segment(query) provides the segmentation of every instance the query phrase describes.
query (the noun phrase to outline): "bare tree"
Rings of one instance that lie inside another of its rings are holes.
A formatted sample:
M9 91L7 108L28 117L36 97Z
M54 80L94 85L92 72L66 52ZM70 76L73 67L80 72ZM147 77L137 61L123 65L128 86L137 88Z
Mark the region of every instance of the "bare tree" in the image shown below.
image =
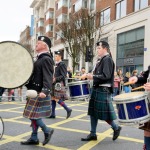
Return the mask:
M68 46L67 52L72 59L73 69L74 72L75 67L78 63L78 61L77 61L81 55L84 57L85 57L86 51L86 47L88 46L92 48L90 49L94 49L94 39L96 40L100 38L101 34L100 29L101 29L99 24L96 22L100 22L100 12L91 13L86 9L81 9L79 12L75 13L70 13L69 15L69 19L62 23L57 25L57 30L61 31L61 39L63 40L65 47Z

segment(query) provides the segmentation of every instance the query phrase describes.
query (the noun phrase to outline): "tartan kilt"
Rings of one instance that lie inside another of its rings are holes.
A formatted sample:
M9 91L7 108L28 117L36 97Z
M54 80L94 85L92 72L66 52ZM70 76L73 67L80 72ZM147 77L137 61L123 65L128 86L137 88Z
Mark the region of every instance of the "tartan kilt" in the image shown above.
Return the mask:
M51 103L50 96L45 97L47 98L32 98L28 99L25 107L23 115L25 118L34 119L38 119L46 117L49 117L51 113Z
M57 91L53 85L53 94L54 98L58 99L67 100L68 98L67 90L62 81L61 84L61 90L58 91L58 89Z
M109 120L109 121L117 119L116 112L115 114L114 108L112 102L110 89L107 87L99 87L97 88L93 88L92 90L91 97L89 103L88 111L88 115L93 116L98 119L103 120Z

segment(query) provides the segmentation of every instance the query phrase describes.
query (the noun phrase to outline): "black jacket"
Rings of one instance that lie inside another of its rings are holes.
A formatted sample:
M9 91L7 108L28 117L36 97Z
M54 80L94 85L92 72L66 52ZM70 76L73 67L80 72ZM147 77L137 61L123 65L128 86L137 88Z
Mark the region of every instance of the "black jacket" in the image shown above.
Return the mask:
M99 87L100 84L110 84L111 86L111 92L113 92L114 75L114 63L111 57L109 56L111 55L107 55L105 56L101 59L99 63L97 63L96 67L93 73L93 87Z
M137 83L142 83L143 84L147 82L147 79L149 75L150 71L150 66L149 66L147 71L144 72L142 76L143 77L138 77L138 79Z
M55 83L60 82L62 81L64 84L65 86L65 79L67 76L67 68L64 62L63 61L59 62L58 64L56 64L54 77L55 77L56 81L57 82Z
M34 69L31 77L28 84L26 84L27 89L32 89L37 91L38 92L42 92L46 94L47 96L50 92L52 87L53 78L54 68L54 62L52 56L49 55L49 53L44 53L40 55L37 60L34 64Z

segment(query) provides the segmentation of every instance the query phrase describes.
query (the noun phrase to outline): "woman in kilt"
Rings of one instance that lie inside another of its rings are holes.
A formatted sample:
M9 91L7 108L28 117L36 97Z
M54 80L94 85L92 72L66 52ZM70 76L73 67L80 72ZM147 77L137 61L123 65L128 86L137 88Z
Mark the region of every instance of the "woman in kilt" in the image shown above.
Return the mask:
M66 105L64 101L68 98L65 86L66 86L65 83L65 79L67 76L67 68L65 64L62 60L62 53L60 51L56 51L55 54L55 58L56 64L54 76L53 81L53 92L52 97L53 95L52 100L52 112L50 117L48 118L55 118L56 116L55 114L56 102L60 105L66 110L67 114L66 120L67 119L70 117L72 110L73 109L71 109ZM55 85L59 83L60 85L61 83L61 89L59 89L55 88Z
M147 71L144 72L142 77L135 76L130 78L129 81L129 82L140 84L144 84L144 89L148 91L148 98L150 102L150 82L150 81L146 80L149 78L150 80L150 66L149 66ZM147 124L146 122L143 128L140 129L144 129L144 145L145 143L143 150L150 150L150 120ZM150 106L150 103L149 103L149 107ZM150 111L150 107L149 108Z
M39 97L35 98L29 98L25 107L24 111L23 116L30 119L31 121L32 132L31 137L26 141L20 143L23 145L37 145L39 144L38 133L38 128L41 127L41 128L44 133L45 138L43 142L43 146L49 142L54 131L52 128L48 128L44 123L42 120L43 116L44 118L50 116L50 92L52 85L53 76L54 68L54 63L52 55L49 52L51 46L51 42L49 38L44 36L40 36L39 35L37 44L35 49L38 55L38 57L37 61L35 61L34 65L34 69L31 77L28 84L26 84L27 89L31 89L37 91Z
M113 107L111 96L113 92L114 69L114 63L108 51L109 51L109 45L107 42L101 41L99 42L97 42L97 52L100 59L97 63L94 71L93 74L88 74L87 73L86 78L91 79L93 79L93 87L90 100L89 103L88 111L88 115L90 115L91 129L90 134L85 138L81 138L81 141L86 141L97 140L96 130L98 122L98 119L106 121L112 128L114 132L113 136L113 140L116 140L118 137L120 133L121 127L117 125L114 121L117 118Z

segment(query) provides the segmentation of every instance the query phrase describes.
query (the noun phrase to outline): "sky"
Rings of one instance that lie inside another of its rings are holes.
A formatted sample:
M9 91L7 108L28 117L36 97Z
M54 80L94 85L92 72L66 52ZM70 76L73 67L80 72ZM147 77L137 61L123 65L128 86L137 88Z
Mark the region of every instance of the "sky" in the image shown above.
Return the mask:
M29 7L33 1L34 0L1 0L0 7L0 42L5 41L15 41L17 42L19 40L20 34L26 27L28 24L30 27L31 21L31 16L33 13L33 9Z

